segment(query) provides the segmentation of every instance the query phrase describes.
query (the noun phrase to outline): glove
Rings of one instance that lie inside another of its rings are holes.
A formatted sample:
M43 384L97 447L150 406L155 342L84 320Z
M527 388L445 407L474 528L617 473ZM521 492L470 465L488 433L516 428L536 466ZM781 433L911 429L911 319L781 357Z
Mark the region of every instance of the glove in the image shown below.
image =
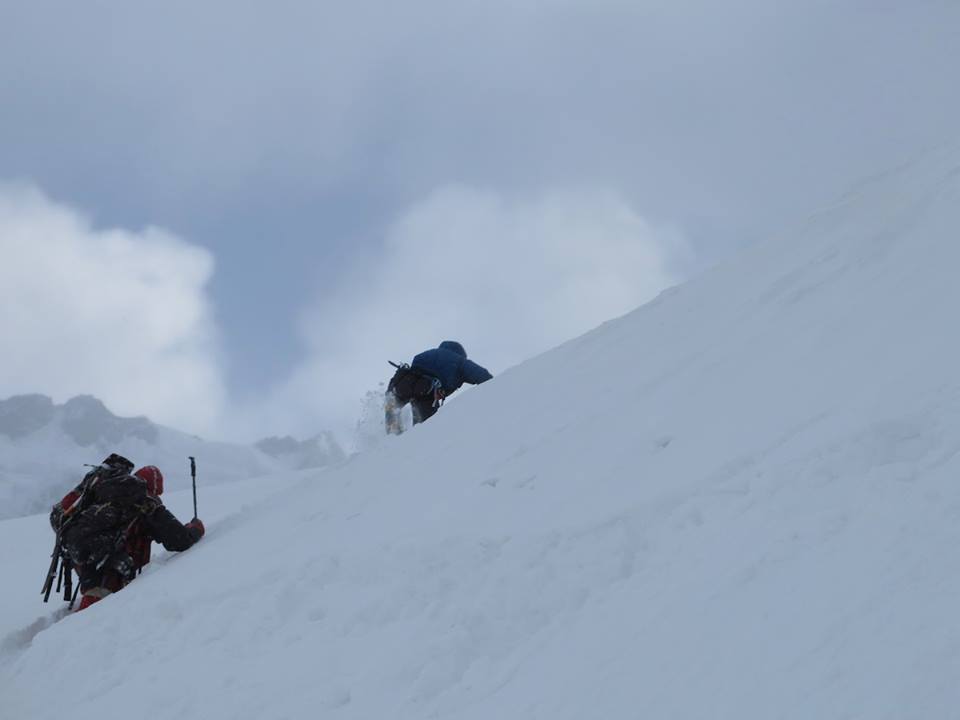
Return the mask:
M199 518L195 518L185 524L185 526L197 540L203 537L205 533L205 528L202 522Z

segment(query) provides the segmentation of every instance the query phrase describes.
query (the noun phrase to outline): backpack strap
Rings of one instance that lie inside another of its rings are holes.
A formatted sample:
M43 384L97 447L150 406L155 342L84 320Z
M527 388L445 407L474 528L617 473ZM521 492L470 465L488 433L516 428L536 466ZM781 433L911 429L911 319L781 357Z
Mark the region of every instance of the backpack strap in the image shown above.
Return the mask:
M438 408L443 405L445 398L445 392L441 382L438 378L434 378L432 383L433 403L433 408Z

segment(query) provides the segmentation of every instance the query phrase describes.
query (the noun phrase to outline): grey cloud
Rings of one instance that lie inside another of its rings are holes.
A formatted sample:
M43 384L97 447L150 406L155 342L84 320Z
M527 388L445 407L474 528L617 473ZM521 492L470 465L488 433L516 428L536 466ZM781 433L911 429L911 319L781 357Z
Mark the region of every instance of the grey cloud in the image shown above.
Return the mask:
M142 212L191 213L231 209L231 199L276 183L282 193L304 181L317 196L345 182L370 183L403 202L450 181L533 187L587 177L625 185L646 205L663 206L663 214L678 214L691 204L705 212L720 212L733 201L741 208L763 192L757 212L803 203L814 172L829 184L832 176L854 173L878 147L948 130L958 107L944 62L957 56L949 22L959 11L947 4L852 2L741 2L350 3L279 2L266 6L231 3L142 5L43 3L15 6L3 26L4 163L23 173L36 173L36 161L48 155L45 172L58 191L83 179L57 177L63 171L109 187L130 187ZM915 113L918 100L939 112Z

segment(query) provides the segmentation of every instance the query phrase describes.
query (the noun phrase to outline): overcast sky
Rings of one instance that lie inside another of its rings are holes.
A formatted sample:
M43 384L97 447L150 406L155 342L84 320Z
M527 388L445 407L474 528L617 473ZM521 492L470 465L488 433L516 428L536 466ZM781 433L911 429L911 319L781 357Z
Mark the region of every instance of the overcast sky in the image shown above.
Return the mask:
M960 117L956 70L960 65L960 4L955 0L521 0L374 2L57 2L0 0L0 334L4 346L0 393L43 392L62 400L81 391L96 394L118 413L139 414L218 438L292 432L303 437L329 427L346 435L367 392L389 376L388 359L400 361L445 339L456 339L495 373L626 311L743 246L796 222L861 179L957 135Z

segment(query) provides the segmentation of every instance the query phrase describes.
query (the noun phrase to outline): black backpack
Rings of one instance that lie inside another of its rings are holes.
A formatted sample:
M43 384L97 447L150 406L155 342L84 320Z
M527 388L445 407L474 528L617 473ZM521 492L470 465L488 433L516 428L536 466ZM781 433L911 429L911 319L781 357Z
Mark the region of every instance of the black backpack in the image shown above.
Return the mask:
M387 388L401 403L405 403L416 397L424 398L434 395L440 387L439 380L416 369L407 364L398 365L396 371Z
M123 525L125 519L123 510L113 503L96 503L97 490L104 484L119 483L131 478L130 473L133 469L133 463L119 455L111 454L105 461L86 474L78 487L79 497L69 509L55 508L51 516L51 523L56 531L56 539L50 565L42 591L44 602L48 601L54 579L58 577L57 592L64 586L64 600L70 600L71 608L76 595L72 591L72 573L75 565L100 565L116 551L126 529Z

